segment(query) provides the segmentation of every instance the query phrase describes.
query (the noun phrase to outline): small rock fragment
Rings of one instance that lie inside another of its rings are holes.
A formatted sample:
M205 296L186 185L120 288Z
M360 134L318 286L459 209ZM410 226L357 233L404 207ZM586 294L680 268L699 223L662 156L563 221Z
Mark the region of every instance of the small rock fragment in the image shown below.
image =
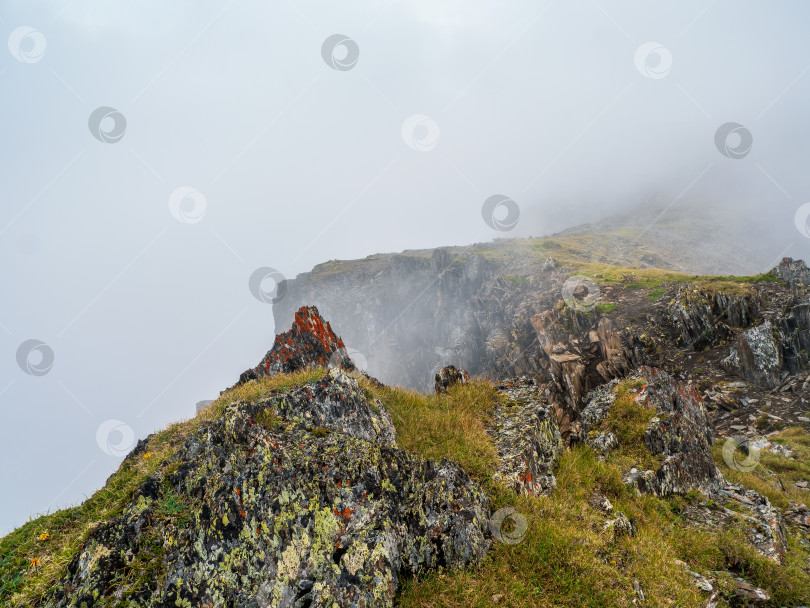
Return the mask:
M434 384L436 394L445 393L452 386L456 384L466 384L469 380L469 373L465 370L459 369L452 365L443 368L435 375Z

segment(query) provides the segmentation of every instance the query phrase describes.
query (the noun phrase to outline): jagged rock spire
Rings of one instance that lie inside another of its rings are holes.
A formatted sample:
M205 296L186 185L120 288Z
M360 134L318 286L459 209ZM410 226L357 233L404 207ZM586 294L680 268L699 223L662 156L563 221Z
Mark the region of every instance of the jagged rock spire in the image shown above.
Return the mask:
M291 330L277 335L273 346L257 366L242 373L238 384L264 376L286 373L317 366L326 367L332 362L349 371L354 370L355 366L347 354L342 339L334 333L329 323L323 319L315 306L303 306L295 313Z

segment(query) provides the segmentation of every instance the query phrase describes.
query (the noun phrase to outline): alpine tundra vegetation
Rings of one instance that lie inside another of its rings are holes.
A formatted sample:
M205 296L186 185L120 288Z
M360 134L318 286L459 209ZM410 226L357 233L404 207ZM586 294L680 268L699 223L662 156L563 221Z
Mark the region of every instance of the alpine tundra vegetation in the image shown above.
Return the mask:
M446 250L390 258L357 284L357 266L347 262L290 281L287 296L276 305L276 318L293 317L262 360L193 418L141 439L101 489L80 505L34 519L0 540L0 604L9 607L229 607L626 606L802 606L810 602L810 404L810 299L810 273L803 262L785 259L772 271L753 277L691 277L673 272L576 261L550 242L499 260L500 249L522 247L519 242L461 252ZM433 314L413 326L407 343L399 326L375 344L363 328L385 333L386 315L407 316L404 294L386 289L406 273L434 283ZM364 347L370 369L358 367L343 341ZM358 306L340 308L351 291ZM395 335L402 368L393 362ZM342 310L327 322L323 310Z

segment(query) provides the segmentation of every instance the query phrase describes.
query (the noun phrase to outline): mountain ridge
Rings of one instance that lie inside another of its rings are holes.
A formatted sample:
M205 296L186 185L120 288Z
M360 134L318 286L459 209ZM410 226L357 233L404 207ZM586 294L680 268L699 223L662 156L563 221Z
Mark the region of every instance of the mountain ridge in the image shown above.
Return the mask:
M810 600L810 513L804 503L810 471L810 271L803 262L785 258L771 272L754 276L691 276L653 268L631 269L582 258L579 242L557 237L537 243L503 242L458 254L443 248L427 255L385 257L380 268L326 268L322 292L356 304L337 322L312 303L299 307L259 364L194 418L142 439L100 491L82 505L37 518L0 540L0 601L10 606L104 606L309 607L322 606L611 605L798 606ZM438 322L408 326L412 343L401 340L393 351L410 378L422 373L433 394L401 388L358 365L341 324L355 315L386 331L414 309ZM458 340L448 353L460 369L436 368L436 359L420 360L420 333ZM359 273L366 287L390 298L370 310L350 273ZM273 311L289 306L303 293L293 282ZM390 285L408 274L419 278L397 294ZM426 296L427 307L407 300L412 289ZM394 321L374 315L387 307ZM394 294L403 308L390 307Z

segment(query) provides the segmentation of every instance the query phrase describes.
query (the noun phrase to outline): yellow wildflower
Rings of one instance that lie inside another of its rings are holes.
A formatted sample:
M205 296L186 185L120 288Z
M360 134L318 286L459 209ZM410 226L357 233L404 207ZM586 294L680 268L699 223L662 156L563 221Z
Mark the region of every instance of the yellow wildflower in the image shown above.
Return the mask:
M50 535L46 532L43 532L45 533L40 534L38 538L40 541L44 541L48 539Z

